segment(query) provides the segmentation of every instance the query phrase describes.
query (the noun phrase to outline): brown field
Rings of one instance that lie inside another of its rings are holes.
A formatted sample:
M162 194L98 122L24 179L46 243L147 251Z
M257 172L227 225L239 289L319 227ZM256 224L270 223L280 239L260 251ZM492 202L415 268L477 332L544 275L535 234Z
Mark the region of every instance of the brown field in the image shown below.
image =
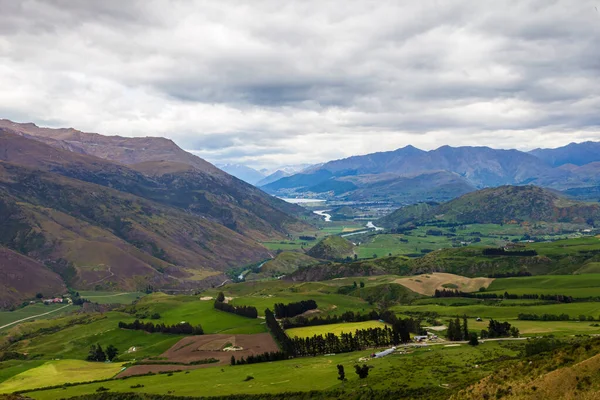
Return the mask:
M192 369L223 365L229 363L232 355L237 359L250 355L279 351L279 348L269 333L247 335L235 335L217 334L185 337L161 355L160 360L155 362L174 362L187 364L196 361L213 358L218 359L218 363L195 365L179 365L175 364L155 365L137 365L128 368L118 376L120 377L144 374L150 372L157 372ZM238 351L222 351L223 346L230 343L243 349Z
M426 295L433 295L436 289L444 289L443 285L448 284L456 285L456 288L452 287L448 287L447 289L456 289L465 292L473 292L479 290L480 287L488 287L494 279L492 278L470 278L447 273L432 273L397 279L394 282L402 285L415 292Z

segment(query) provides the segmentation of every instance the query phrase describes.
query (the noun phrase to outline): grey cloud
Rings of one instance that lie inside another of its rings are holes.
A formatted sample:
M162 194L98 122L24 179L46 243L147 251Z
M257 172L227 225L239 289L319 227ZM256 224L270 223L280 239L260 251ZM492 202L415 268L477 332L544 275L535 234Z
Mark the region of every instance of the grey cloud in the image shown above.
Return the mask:
M75 0L22 1L0 0L0 116L56 126L64 124L82 129L122 135L168 135L185 148L199 151L222 163L241 158L257 166L282 162L318 161L412 144L426 148L445 143L534 148L542 141L552 145L564 145L579 136L600 138L597 110L600 105L600 16L593 1L546 0L483 2L477 0L349 2L342 7L335 1L278 2L272 1L114 1L83 2Z

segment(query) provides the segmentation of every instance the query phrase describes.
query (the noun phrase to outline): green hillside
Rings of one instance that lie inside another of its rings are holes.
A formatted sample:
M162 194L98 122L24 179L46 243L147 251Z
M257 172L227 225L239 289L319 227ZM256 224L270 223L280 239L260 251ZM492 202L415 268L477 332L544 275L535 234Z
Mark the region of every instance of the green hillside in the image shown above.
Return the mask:
M450 223L506 223L526 221L533 222L564 222L593 225L596 221L600 221L600 206L568 199L548 190L533 186L504 186L494 188L484 189L464 195L454 200L435 206L426 203L402 208L378 221L381 225L392 228L412 222L417 224L429 221L442 221Z
M345 259L348 257L353 257L355 253L354 248L355 246L349 241L339 236L332 235L334 236L329 236L323 239L309 250L308 255L313 258L327 260L338 260Z

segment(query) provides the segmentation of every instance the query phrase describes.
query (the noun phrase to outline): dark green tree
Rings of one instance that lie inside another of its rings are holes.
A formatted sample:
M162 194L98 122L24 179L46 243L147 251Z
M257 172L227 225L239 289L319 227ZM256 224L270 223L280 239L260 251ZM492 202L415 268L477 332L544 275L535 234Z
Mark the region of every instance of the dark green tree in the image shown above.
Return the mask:
M357 283L355 280L353 283L353 288L357 288Z
M363 288L365 287L365 285L364 281L361 281L360 283L360 287Z
M479 344L477 334L475 333L471 333L470 336L469 341L469 345L473 346L477 346Z
M217 296L216 301L220 302L224 302L225 298L224 294L222 293L224 292L219 292Z
M364 379L364 378L368 377L369 371L369 366L368 366L365 364L361 365L363 366L355 365L354 364L355 371L357 375L358 375L360 379Z
M338 378L336 378L342 382L346 381L344 368L343 365L339 364L338 366L337 364L338 374Z
M463 340L469 340L470 338L468 327L468 323L466 315L463 318L463 324L462 328Z
M230 363L232 366L236 365L236 361L234 355L232 355L231 358Z
M111 343L106 349L105 354L106 352L106 357L109 361L113 361L117 355L118 353L118 349L114 346Z

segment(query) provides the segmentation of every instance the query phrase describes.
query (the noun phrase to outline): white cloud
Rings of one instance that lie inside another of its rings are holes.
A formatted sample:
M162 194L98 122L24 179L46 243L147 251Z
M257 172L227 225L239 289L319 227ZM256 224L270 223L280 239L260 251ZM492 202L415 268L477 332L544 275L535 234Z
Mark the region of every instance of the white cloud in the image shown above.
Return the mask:
M128 1L81 2L74 0L0 2L0 117L55 127L70 126L83 130L129 136L162 135L216 163L246 163L255 167L323 161L357 154L394 149L409 144L428 149L444 145L482 145L528 149L540 146L556 146L579 140L600 140L600 81L600 45L600 16L593 1L464 1L380 2L354 1L345 3L322 1L282 2L260 1L206 2Z

